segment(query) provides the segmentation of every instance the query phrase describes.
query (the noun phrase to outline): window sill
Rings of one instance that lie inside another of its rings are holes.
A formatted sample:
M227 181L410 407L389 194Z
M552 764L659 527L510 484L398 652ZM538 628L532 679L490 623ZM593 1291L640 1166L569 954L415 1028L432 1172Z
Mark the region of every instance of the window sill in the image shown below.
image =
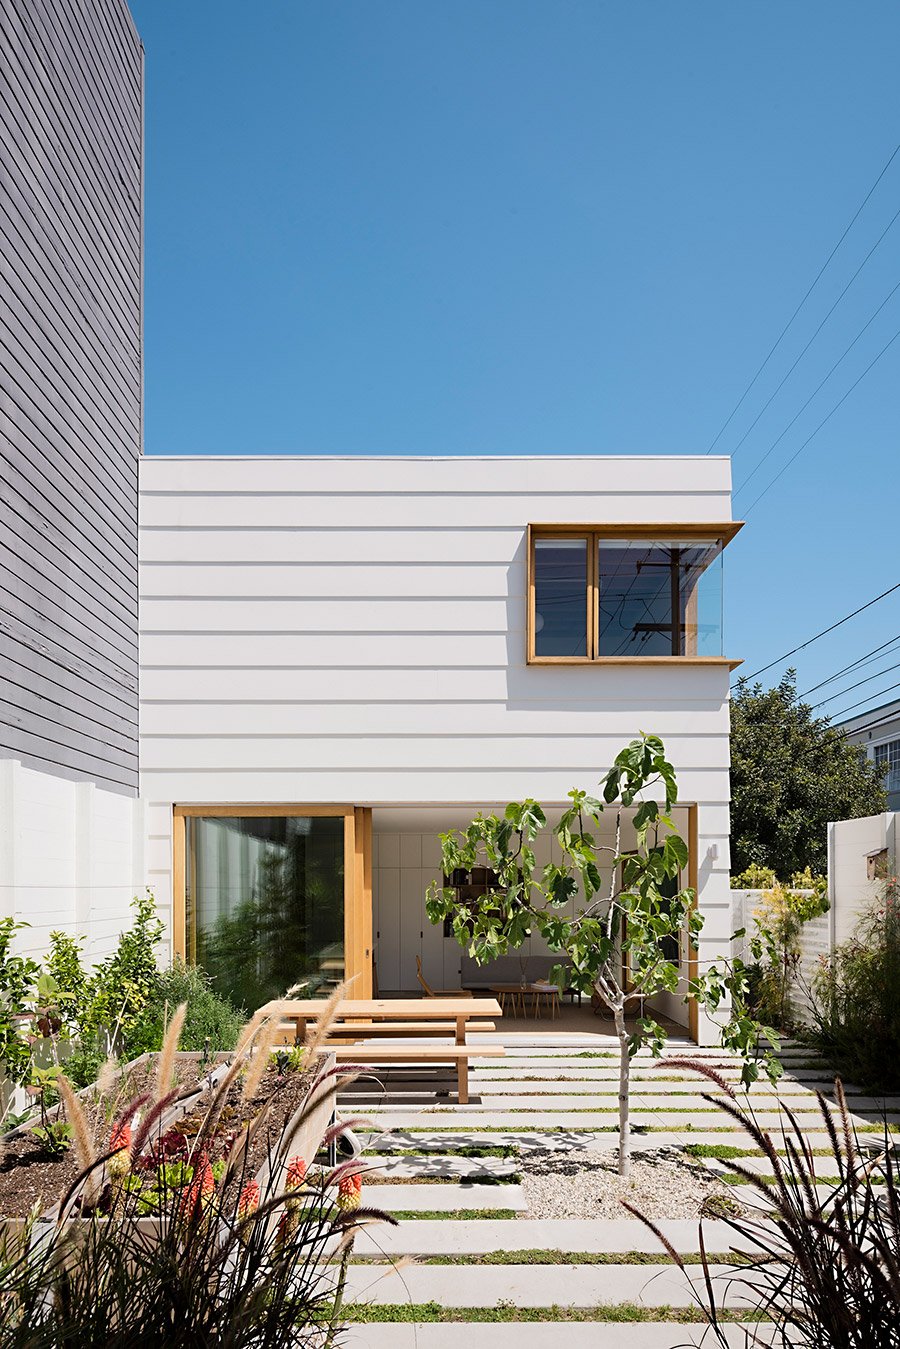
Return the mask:
M582 657L544 657L534 656L527 660L527 665L560 665L596 667L609 666L639 666L702 667L711 666L726 667L733 670L739 667L744 661L720 657L680 656L611 656L594 658Z

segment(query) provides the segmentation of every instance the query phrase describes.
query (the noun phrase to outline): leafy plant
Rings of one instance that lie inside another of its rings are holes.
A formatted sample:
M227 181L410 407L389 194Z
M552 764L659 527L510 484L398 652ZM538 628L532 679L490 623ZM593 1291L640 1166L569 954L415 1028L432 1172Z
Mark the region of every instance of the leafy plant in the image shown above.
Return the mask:
M777 882L762 895L759 906L753 913L755 932L750 941L751 951L760 968L756 983L757 1015L784 1029L790 1021L790 994L792 986L798 975L802 953L800 937L804 924L829 911L825 880L801 873L799 879L810 884L802 889L790 889Z
M35 1126L31 1131L42 1143L45 1151L52 1157L60 1157L72 1146L72 1126L64 1119L49 1120L48 1109L57 1099L56 1083L61 1069L55 1064L46 1068L32 1068L31 1083L27 1089L28 1094L36 1098L40 1109L40 1124Z
M0 1071L15 1085L22 1085L28 1081L32 1060L31 1044L24 1034L26 1026L31 1020L40 967L33 959L10 953L16 932L28 926L9 917L0 919Z
M677 831L671 813L677 797L676 775L659 738L644 734L623 749L602 781L602 801L576 789L554 832L564 861L546 865L538 877L533 841L548 822L542 807L532 799L508 805L503 817L479 815L465 832L441 835L444 874L482 864L483 858L497 877L496 886L485 895L460 904L455 889L431 885L425 908L432 923L450 921L455 939L481 964L518 947L535 927L552 950L567 957L549 975L558 985L596 994L612 1014L619 1043L619 1171L627 1175L630 1156L629 1096L631 1059L644 1046L659 1056L666 1041L666 1030L648 1013L627 1026L628 1007L660 993L677 994L682 986L678 957L682 933L694 947L703 922L691 888L680 888L679 877L688 860L687 846ZM722 1031L723 1044L743 1054L743 1079L748 1086L764 1068L774 1081L781 1067L770 1054L762 1062L755 1056L761 1027L749 1016L744 999L746 981L741 961L709 968L690 981L685 994L713 1013L730 999L730 1015ZM614 815L614 845L603 845L594 833L608 808ZM629 811L638 849L622 852L622 826ZM662 792L664 805L644 792ZM601 872L602 859L611 873L607 882ZM575 917L564 911L576 899Z
M158 993L160 978L156 955L156 950L164 930L164 923L157 917L153 895L148 891L145 895L135 897L132 902L135 918L131 928L121 934L115 952L95 967L88 984L90 1004L87 1009L85 1030L105 1038L107 1053L116 1049L126 1059L135 1057L133 1035L149 1005Z
M711 1274L701 1227L701 1249L705 1278L705 1299L699 1300L718 1345L733 1345L720 1304L736 1294L765 1315L767 1324L746 1331L745 1344L792 1346L796 1349L897 1349L900 1320L900 1179L888 1131L873 1155L865 1153L854 1130L840 1082L835 1082L836 1116L821 1093L817 1093L823 1128L829 1139L829 1156L817 1159L806 1139L804 1129L786 1109L779 1144L756 1123L752 1110L741 1104L728 1082L707 1064L687 1059L680 1062L715 1083L722 1095L705 1097L737 1122L772 1169L771 1180L737 1159L726 1163L748 1193L755 1189L758 1202L756 1213L717 1214L747 1246L740 1266L729 1269L727 1282L719 1287ZM625 1207L648 1226L685 1274L686 1264L657 1226L626 1202ZM823 1184L822 1177L836 1177L836 1182Z
M867 1091L895 1091L900 1089L900 879L892 872L882 883L880 895L860 920L853 937L824 958L813 982L813 1042L821 1053Z
M62 996L61 1015L63 1023L71 1029L78 1029L83 1016L88 992L88 979L81 962L81 947L83 939L61 931L51 931L50 936L50 949L45 962L47 971L54 980L57 988Z
M731 888L754 890L766 890L772 888L776 882L775 871L771 868L752 863L741 874L731 876Z
M187 1012L179 1043L182 1050L202 1053L208 1044L212 1052L227 1051L234 1048L245 1019L244 1014L215 992L209 975L197 966L188 966L177 956L171 968L159 974L152 994L130 1029L128 1036L130 1058L142 1052L151 1052L161 1047L167 1021L176 1006L187 1003Z

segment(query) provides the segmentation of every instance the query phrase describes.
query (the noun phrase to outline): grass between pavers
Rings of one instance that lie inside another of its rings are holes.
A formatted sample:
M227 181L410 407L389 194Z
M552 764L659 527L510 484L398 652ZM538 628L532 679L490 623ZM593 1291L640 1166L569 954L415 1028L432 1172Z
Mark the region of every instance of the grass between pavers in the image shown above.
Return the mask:
M383 1322L392 1323L458 1323L487 1322L510 1323L535 1322L592 1322L615 1323L637 1322L693 1324L706 1322L707 1318L698 1307L646 1307L631 1303L622 1303L583 1308L558 1306L519 1308L501 1301L494 1307L444 1307L434 1301L419 1304L377 1304L355 1303L345 1304L341 1314L343 1321L358 1324ZM751 1310L718 1311L717 1316L722 1323L761 1322L768 1318Z
M635 1251L623 1253L571 1252L540 1249L525 1249L516 1251L501 1250L483 1254L455 1255L443 1255L415 1258L414 1264L418 1266L474 1266L537 1265L597 1266L626 1264L633 1265L663 1266L671 1263L668 1255L662 1249L658 1252L645 1252ZM753 1257L729 1253L720 1254L707 1253L707 1258L711 1263L741 1266L753 1263ZM349 1263L367 1265L382 1265L386 1263L384 1255L354 1256ZM684 1253L680 1258L687 1264L702 1264L703 1257L698 1253Z
M393 1217L399 1221L418 1221L453 1220L458 1221L481 1220L510 1220L521 1218L522 1214L518 1210L502 1208L494 1209L463 1209L442 1211L385 1209Z

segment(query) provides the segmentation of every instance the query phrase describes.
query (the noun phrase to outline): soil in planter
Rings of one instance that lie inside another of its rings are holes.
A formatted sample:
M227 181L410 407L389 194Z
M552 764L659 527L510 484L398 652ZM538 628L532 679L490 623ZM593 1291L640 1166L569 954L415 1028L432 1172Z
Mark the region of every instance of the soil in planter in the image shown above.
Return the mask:
M0 1142L0 1218L26 1218L36 1206L41 1214L53 1207L65 1194L80 1172L72 1148L58 1157L49 1154L37 1136L30 1132L25 1132L5 1143ZM131 1101L153 1089L155 1074L155 1060L136 1065L116 1081L109 1093L100 1099L89 1094L80 1098L98 1152L106 1150L112 1122ZM190 1088L196 1084L199 1074L199 1059L177 1059L174 1068L175 1084L182 1088Z
M231 1150L241 1137L247 1125L262 1116L241 1166L232 1173L228 1184L235 1200L240 1186L255 1176L268 1157L273 1158L283 1141L285 1127L308 1096L316 1070L279 1072L274 1066L264 1074L257 1094L250 1100L244 1100L240 1076L227 1092L215 1129L205 1141L203 1154L212 1171L216 1187L220 1189ZM125 1182L129 1191L138 1195L139 1209L149 1215L158 1209L161 1188L167 1192L166 1207L170 1205L173 1192L186 1195L195 1176L199 1156L194 1153L195 1143L208 1115L213 1093L206 1093L190 1111L176 1120L144 1153ZM102 1211L108 1209L113 1197L108 1186L98 1203Z

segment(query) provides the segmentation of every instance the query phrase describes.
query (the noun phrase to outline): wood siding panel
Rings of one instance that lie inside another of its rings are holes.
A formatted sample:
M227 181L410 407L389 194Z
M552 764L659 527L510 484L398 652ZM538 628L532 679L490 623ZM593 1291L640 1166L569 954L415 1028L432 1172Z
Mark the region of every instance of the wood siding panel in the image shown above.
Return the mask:
M137 504L142 425L142 327L143 51L124 0L0 0L0 666L4 675L0 715L0 756L21 758L35 767L132 795L138 787Z
M188 802L222 792L224 800L351 800L357 803L495 801L530 794L560 799L573 786L593 787L623 742L644 729L662 735L680 770L683 799L728 802L728 668L721 667L536 668L525 665L526 532L529 521L728 522L729 465L717 458L580 459L576 474L566 460L343 460L198 458L143 461L141 523L143 766L151 799Z

